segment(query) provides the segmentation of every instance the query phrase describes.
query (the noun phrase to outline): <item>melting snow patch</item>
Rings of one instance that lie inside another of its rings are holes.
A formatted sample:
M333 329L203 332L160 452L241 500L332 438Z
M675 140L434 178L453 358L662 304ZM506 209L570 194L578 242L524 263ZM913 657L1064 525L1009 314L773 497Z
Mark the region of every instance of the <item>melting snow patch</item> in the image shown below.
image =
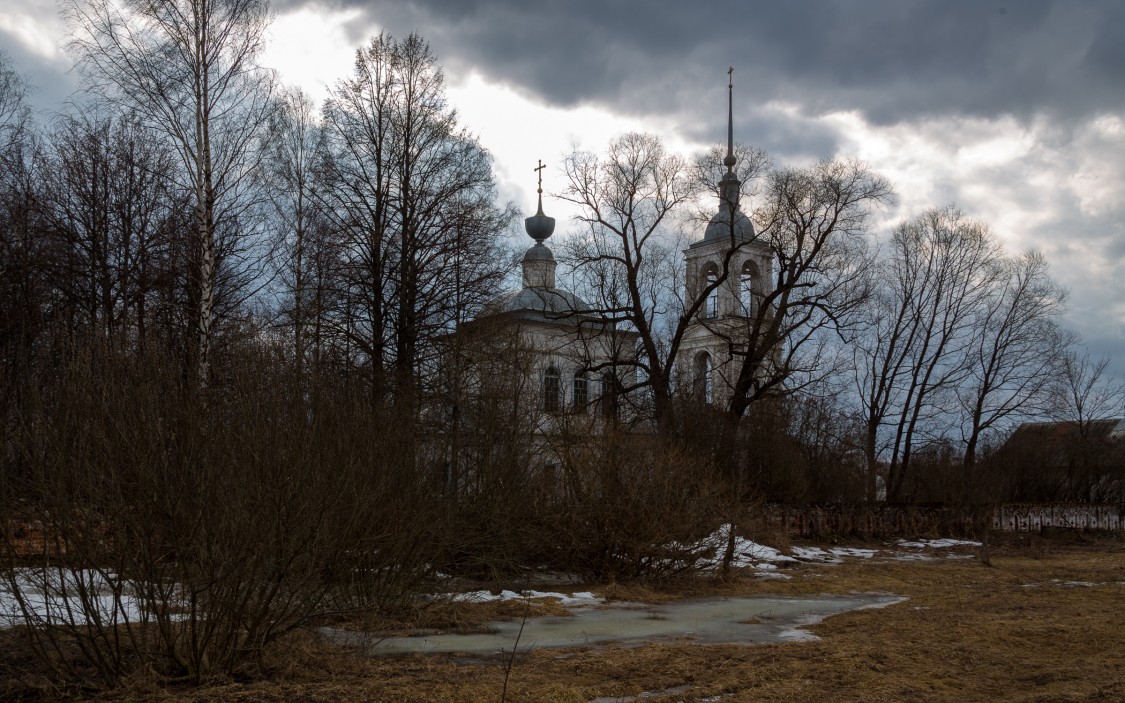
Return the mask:
M839 557L870 558L876 555L878 551L873 549L855 548L837 547L830 550L832 554Z
M518 600L548 598L556 599L563 605L570 606L595 605L602 602L591 592L584 592L569 594L557 592L544 592L532 590L519 592L504 590L497 594L484 590L474 591L456 594L448 594L444 596L455 602L481 603L505 600Z
M975 541L948 539L937 539L935 540L919 540L915 541L899 540L896 544L901 547L908 548L924 549L926 548L937 549L950 548L959 546L974 547L980 547L982 543Z
M926 554L916 553L909 553L899 552L894 554L892 559L900 561L929 561L935 558Z
M736 536L734 542L734 554L731 565L736 568L760 567L763 562L769 563L798 562L796 558L782 554L779 550ZM724 525L709 536L699 542L697 546L702 549L710 549L714 555L706 565L714 568L719 566L728 544L730 525Z
M831 563L840 563L840 559L821 548L817 547L806 548L802 547L793 547L790 551L799 561Z
M152 601L135 596L138 583L108 571L76 570L61 568L23 568L7 573L0 583L0 628L7 628L29 621L33 623L64 625L73 627L82 626L92 621L105 626L141 622L150 616L146 609ZM176 591L167 595L174 602L180 597ZM169 617L176 620L185 619L187 615L177 614Z

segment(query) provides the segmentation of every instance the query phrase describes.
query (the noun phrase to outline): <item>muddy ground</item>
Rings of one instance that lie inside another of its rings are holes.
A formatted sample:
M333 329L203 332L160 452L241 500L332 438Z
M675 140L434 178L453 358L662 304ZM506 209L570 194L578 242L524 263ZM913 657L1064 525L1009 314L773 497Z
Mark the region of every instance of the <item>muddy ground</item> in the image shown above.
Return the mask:
M853 558L838 564L785 564L780 571L791 579L761 579L749 573L726 584L707 578L651 586L567 585L564 590L592 590L600 596L632 601L661 601L685 597L764 594L798 595L890 592L909 599L887 608L844 613L808 628L820 641L750 646L665 642L637 647L532 648L516 657L469 660L449 655L418 655L376 659L344 651L309 632L297 635L269 657L262 669L237 680L218 680L194 687L142 676L114 693L9 686L8 696L27 699L78 698L112 701L345 701L511 701L585 703L596 700L715 701L1125 701L1125 545L1118 538L1013 539L991 548L991 567L972 557L974 549L933 550L929 559ZM443 606L423 612L417 622L383 623L399 630L413 625L470 630L495 617L522 617L528 606L512 602ZM0 656L20 656L9 634ZM546 605L543 612L559 613L558 605Z

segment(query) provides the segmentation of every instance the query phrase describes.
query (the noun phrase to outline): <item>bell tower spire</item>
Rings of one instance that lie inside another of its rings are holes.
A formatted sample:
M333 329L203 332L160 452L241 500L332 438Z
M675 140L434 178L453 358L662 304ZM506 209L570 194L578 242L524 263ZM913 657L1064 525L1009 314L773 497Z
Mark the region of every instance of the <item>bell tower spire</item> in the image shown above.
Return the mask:
M728 70L728 150L723 162L727 167L727 174L733 174L733 166L737 163L733 151L733 65Z
M737 160L734 154L733 139L733 66L728 69L728 150L723 162L727 169L719 184L720 208L725 208L731 216L738 208L740 182L733 170Z

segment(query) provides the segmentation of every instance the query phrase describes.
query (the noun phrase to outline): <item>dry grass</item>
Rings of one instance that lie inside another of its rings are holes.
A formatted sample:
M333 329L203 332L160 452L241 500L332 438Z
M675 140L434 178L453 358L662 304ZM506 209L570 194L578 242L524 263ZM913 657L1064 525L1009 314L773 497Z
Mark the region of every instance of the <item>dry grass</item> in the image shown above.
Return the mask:
M622 600L662 600L670 595L777 593L789 595L885 590L910 597L908 601L888 608L840 614L812 628L821 641L767 646L707 646L675 642L631 648L536 650L518 659L513 669L507 700L582 703L599 696L624 696L690 685L688 690L649 700L690 701L723 694L722 701L1125 701L1125 544L1048 544L1045 549L1010 545L993 548L991 569L974 560L890 561L853 560L839 565L802 565L790 570L792 581L742 581L732 584L689 583L662 590L613 586L601 590ZM465 663L444 655L375 659L346 655L306 636L291 640L290 649L267 665L267 680L221 681L190 689L158 688L143 681L103 699L171 702L234 701L499 701L505 663ZM519 616L519 612L490 604L478 613L459 612L461 626L500 614ZM1086 582L1091 586L1068 586L1066 582Z

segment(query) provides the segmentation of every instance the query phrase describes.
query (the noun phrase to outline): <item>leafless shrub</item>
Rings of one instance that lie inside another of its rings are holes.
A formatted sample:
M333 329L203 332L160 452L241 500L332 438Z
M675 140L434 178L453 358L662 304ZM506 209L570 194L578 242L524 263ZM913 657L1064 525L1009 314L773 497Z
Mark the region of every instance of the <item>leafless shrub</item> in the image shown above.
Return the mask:
M695 543L715 526L721 490L709 461L694 456L678 446L646 436L609 434L583 441L573 437L560 451L562 473L565 487L558 496L555 511L562 564L587 578L609 581L668 577L698 569L705 554Z
M37 655L63 680L82 680L91 665L103 685L114 686L133 671L149 669L164 675L197 679L216 673L232 673L256 662L269 644L327 610L387 607L411 594L426 571L434 523L422 476L396 454L397 422L362 398L336 392L298 394L265 353L247 354L221 390L215 384L206 398L161 359L128 359L95 346L74 354L56 378L43 381L34 403L27 403L8 441L13 461L4 461L0 515L16 517L0 525L0 574ZM39 525L45 539L33 548L13 538L20 523ZM74 646L81 654L77 663L68 654Z
M482 323L471 325L449 338L433 382L435 393L426 414L428 464L441 475L440 489L434 491L448 512L450 527L442 543L441 571L449 574L496 581L512 579L528 569L546 565L551 543L544 531L552 518L546 500L557 487L557 476L549 448L539 432L541 392L533 367L536 356L517 327Z

